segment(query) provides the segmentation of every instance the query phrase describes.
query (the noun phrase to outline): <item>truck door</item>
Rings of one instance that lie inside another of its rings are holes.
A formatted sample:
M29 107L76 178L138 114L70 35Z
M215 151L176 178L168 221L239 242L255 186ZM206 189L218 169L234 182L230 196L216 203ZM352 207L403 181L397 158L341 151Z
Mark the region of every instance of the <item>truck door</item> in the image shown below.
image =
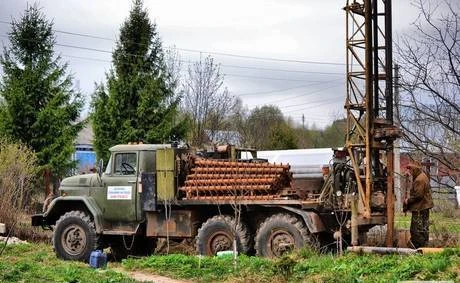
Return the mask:
M103 180L106 200L103 206L103 213L105 221L112 222L132 222L137 220L137 181L139 172L138 171L138 152L114 152L112 158L111 164L109 164L111 172L103 175Z

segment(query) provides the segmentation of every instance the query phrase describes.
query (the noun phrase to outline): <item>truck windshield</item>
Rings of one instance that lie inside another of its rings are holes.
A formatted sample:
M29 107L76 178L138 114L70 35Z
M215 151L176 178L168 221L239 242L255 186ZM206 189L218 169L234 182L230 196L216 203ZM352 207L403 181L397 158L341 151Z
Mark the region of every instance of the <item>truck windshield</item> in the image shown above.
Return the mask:
M116 155L115 153L114 164L114 174L119 175L135 175L135 170L137 163L137 158L136 153L117 153Z

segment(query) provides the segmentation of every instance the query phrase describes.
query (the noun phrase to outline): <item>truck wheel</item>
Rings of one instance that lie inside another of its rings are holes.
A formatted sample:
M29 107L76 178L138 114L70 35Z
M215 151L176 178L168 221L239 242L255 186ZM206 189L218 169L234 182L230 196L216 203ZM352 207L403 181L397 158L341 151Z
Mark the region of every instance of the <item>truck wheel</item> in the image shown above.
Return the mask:
M196 238L196 247L198 254L210 256L215 255L220 251L233 250L233 235L232 231L235 226L235 219L230 216L215 216L207 220L198 231L198 234ZM246 225L240 221L240 222L236 227L236 235L237 249L239 253L246 254L250 248L250 235Z
M292 250L301 248L306 245L316 244L316 239L312 237L302 221L292 215L281 213L273 215L265 220L259 227L256 233L255 242L255 248L257 256L270 257L278 257Z
M56 224L52 239L55 252L58 257L67 260L88 261L91 253L93 250L97 249L98 241L94 224L89 217L83 211L70 211L60 217Z

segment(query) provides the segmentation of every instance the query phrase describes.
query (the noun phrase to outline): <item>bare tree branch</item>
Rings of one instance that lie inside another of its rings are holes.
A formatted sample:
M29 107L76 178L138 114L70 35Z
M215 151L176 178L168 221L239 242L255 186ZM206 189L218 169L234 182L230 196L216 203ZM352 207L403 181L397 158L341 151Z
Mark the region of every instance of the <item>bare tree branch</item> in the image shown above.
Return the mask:
M417 0L414 6L419 9L420 14L410 34L404 35L396 46L398 60L401 67L401 86L403 90L400 101L401 125L405 133L403 148L407 150L418 152L437 161L450 170L452 176L460 175L460 94L460 46L459 35L460 31L459 4L452 0L437 1L433 0Z
M210 55L204 59L201 59L189 66L185 82L183 84L183 108L190 116L193 122L191 144L199 146L203 144L207 141L206 129L208 130L212 139L218 130L223 130L225 120L231 115L236 103L236 99L229 94L228 90L224 85L224 77L220 71L220 67Z

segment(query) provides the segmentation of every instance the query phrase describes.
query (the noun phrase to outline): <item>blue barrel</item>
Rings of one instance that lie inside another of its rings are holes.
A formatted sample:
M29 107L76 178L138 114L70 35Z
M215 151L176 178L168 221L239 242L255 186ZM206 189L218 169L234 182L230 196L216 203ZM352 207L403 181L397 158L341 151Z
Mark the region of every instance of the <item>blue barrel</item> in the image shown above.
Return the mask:
M89 265L94 268L105 268L107 264L107 256L103 251L99 250L96 250L92 252L90 256Z

